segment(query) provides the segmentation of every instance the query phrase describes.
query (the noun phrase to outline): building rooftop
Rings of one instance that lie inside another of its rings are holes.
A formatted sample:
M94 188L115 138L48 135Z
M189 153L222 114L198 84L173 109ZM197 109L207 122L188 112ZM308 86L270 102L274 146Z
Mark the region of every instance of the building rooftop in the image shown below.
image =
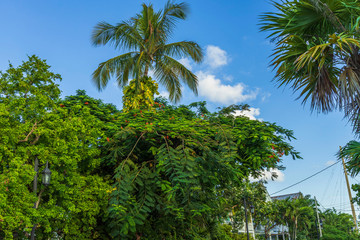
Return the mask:
M272 200L283 200L288 199L288 198L292 200L295 199L302 198L303 196L304 195L300 192L297 193L287 194L284 195L274 196L271 197Z

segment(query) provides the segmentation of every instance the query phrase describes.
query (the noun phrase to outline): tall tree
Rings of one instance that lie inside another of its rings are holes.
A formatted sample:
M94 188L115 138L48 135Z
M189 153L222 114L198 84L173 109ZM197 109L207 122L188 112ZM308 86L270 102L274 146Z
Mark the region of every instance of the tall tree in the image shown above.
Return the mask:
M0 73L0 142L0 239L27 239L35 223L37 239L48 239L56 235L63 239L92 239L98 237L101 223L101 216L105 215L108 193L111 187L98 173L101 162L99 145L106 142L102 129L104 124L91 114L88 103L78 101L70 107L66 104L60 102L60 91L55 81L60 80L61 76L50 71L50 66L44 61L35 56L31 56L28 60L17 67L10 65L6 71ZM46 187L39 181L36 193L32 186L35 174L33 161L36 157L39 161L39 176L47 161L52 172L50 185Z
M303 103L309 100L311 101L311 109L320 112L327 112L337 109L342 109L352 122L357 133L360 129L359 119L360 107L360 84L359 25L360 5L359 1L349 0L283 0L272 3L278 12L271 12L261 15L261 30L271 32L268 36L276 45L271 63L276 71L275 79L279 86L288 85L295 91L300 91L299 98L303 98Z
M285 216L288 220L289 228L290 232L292 232L293 238L296 240L297 238L297 234L298 230L305 231L307 235L307 231L313 223L314 221L314 210L312 206L308 195L304 198L301 198L293 200L285 200L285 204L286 208L285 212Z
M106 22L100 22L95 27L92 36L92 41L95 46L110 44L117 49L121 49L129 51L99 64L98 68L93 72L93 80L99 90L103 89L108 83L111 76L115 76L120 87L124 87L128 84L129 78L134 78L137 92L145 89L141 89L141 81L145 76L145 81L148 81L149 72L152 71L155 77L170 93L169 98L175 102L181 99L182 94L180 80L184 83L196 94L198 82L196 75L195 75L175 58L187 57L197 62L202 61L203 55L202 50L198 44L192 41L185 41L170 43L168 41L173 33L178 20L182 20L186 19L188 11L188 5L184 3L175 3L168 1L163 9L159 11L155 11L152 4L143 4L141 12L129 20L113 25Z

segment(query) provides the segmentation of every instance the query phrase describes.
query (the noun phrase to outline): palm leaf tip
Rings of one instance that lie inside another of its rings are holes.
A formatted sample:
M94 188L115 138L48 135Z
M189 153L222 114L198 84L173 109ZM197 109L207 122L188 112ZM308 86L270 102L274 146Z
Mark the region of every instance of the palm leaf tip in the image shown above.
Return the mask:
M187 16L189 12L189 6L186 2L176 3L174 2L176 1L168 1L165 6L163 12L164 17L172 16L173 17L184 20Z
M114 26L106 22L102 21L103 22L99 22L94 28L91 35L91 41L94 46L103 45L107 43L111 38L113 34L113 30Z
M353 140L346 144L347 145L343 148L337 153L338 159L343 159L341 158L347 159L347 164L346 162L347 169L350 174L352 177L357 176L360 172L360 142L358 142Z

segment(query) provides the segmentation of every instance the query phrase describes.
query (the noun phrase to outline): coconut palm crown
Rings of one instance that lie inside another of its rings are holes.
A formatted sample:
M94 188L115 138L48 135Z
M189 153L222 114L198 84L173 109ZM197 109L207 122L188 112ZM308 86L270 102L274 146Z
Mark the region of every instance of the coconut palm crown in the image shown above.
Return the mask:
M93 81L99 90L105 88L111 76L116 77L119 87L125 87L131 79L135 80L137 86L141 77L148 77L150 70L156 79L162 85L168 90L170 100L177 102L182 97L181 82L185 84L197 95L197 91L198 81L196 75L194 74L176 59L185 57L190 58L197 63L202 61L203 55L201 47L196 43L192 41L185 41L170 43L168 41L171 36L178 21L186 19L188 11L188 5L184 3L175 3L170 1L165 4L164 9L155 12L152 4L147 5L143 3L141 12L129 20L114 25L104 22L98 23L93 30L92 41L95 46L110 44L117 49L129 51L99 64L98 68L93 72Z
M360 132L360 54L359 50L360 44L360 2L356 0L281 0L277 2L272 1L272 5L276 8L276 12L268 12L260 16L261 22L261 30L271 32L268 36L276 44L271 65L276 69L275 80L279 86L288 85L295 91L300 93L298 98L302 98L304 103L310 99L312 110L325 113L337 109L344 110L345 114L353 123L355 132Z

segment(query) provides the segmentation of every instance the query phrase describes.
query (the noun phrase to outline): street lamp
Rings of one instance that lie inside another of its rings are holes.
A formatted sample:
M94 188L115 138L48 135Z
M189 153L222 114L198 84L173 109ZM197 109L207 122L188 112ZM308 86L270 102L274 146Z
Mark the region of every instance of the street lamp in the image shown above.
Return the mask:
M50 185L51 173L50 169L48 167L48 162L46 162L46 166L44 170L42 172L42 181L43 185L48 186Z
M244 205L245 215L245 219L246 223L245 221L246 226L247 240L251 239L249 237L248 221L247 210L247 206L246 197L244 197Z
M245 215L245 219L246 223L245 221L246 226L247 240L251 239L250 238L249 230L248 221L247 208L247 204L246 197L244 197L244 203ZM254 213L254 207L252 203L250 201L250 206L249 206L251 214L252 216ZM254 229L253 230L254 232Z
M251 203L250 207L250 211L253 216L254 213L254 207L252 203Z
M49 186L50 185L51 173L50 169L48 167L48 162L47 160L45 168L42 172L42 182L45 187ZM37 195L37 187L39 168L39 162L37 157L35 157L34 165L34 169L36 173L34 177L33 187L33 191L35 194L36 197ZM35 223L32 229L31 234L31 240L35 240L35 230L38 224L36 223ZM36 200L33 208L37 209L38 202ZM45 189L42 189L39 195L39 197L44 190Z

